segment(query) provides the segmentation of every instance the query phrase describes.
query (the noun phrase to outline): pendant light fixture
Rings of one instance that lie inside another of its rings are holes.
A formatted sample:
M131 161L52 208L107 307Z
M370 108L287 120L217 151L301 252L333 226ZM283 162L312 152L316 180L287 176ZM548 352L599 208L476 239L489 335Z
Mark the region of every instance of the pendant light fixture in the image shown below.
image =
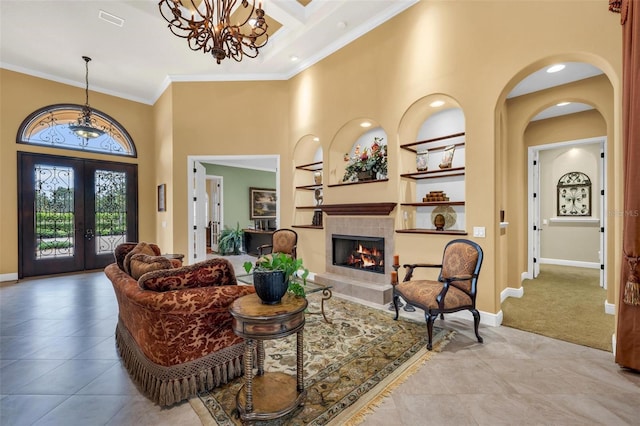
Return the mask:
M78 136L87 139L92 139L101 136L106 132L94 126L92 122L91 109L89 105L89 91L88 68L88 64L91 60L91 57L83 56L83 60L85 61L86 69L86 86L85 90L86 100L76 124L72 124L68 127Z

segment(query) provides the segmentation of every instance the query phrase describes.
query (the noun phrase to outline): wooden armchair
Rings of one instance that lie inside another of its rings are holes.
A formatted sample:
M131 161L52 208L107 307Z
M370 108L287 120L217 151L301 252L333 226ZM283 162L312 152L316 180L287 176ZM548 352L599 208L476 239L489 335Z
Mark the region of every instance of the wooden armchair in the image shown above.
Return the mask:
M298 235L294 230L282 228L275 231L272 235L272 243L259 246L258 249L258 259L273 253L284 253L289 255L296 260L297 256L297 243Z
M442 264L405 264L406 274L402 283L393 282L393 302L396 313L395 319L398 319L401 296L408 304L424 310L428 333L428 340L427 349L432 350L433 324L438 315L444 320L444 313L450 313L463 310L468 310L473 314L475 333L478 341L482 344L483 340L478 331L481 316L475 306L477 287L477 282L483 258L483 252L480 246L474 242L463 239L456 239L448 243L444 250ZM437 281L417 279L412 281L413 273L416 268L440 268L439 276Z

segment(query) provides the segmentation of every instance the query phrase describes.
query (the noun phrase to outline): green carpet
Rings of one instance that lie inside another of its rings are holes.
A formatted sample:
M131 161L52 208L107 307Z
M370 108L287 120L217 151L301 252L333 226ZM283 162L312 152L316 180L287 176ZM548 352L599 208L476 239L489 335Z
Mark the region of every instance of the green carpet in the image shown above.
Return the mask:
M604 313L604 303L606 299L606 290L599 286L599 270L546 264L541 266L541 272L536 280L527 280L523 281L524 293L523 298L508 298L502 303L503 316L503 325L577 344L612 352L612 336L615 331L615 317Z
M361 421L368 410L434 353L426 351L426 323L403 319L394 322L392 313L371 308L335 297L324 304L325 310L332 324L325 323L321 315L307 314L304 332L304 385L308 395L303 406L279 420L260 424L279 425L323 425L331 422L342 425ZM241 377L230 383L199 396L206 409L199 409L191 402L205 424L240 425L235 397L243 382ZM265 371L279 371L294 375L296 366L295 335L282 339L265 341ZM440 349L454 333L434 327L434 349ZM309 312L319 312L319 294L311 294L309 298Z

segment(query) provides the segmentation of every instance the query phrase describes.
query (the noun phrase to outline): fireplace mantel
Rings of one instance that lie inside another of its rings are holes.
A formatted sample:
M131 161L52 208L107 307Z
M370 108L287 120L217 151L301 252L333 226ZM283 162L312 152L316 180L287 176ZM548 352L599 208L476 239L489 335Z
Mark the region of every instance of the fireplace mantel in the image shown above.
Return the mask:
M382 203L369 203L347 204L330 204L328 205L324 204L318 207L329 216L342 215L365 215L369 216L378 215L389 215L395 207L397 203L393 202L384 202Z

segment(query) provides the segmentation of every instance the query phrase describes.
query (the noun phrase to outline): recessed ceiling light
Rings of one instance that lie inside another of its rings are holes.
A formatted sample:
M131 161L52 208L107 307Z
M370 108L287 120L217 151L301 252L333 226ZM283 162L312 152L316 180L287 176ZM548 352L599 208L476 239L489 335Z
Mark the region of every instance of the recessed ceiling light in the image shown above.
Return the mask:
M554 65L549 67L546 71L548 73L554 73L562 70L566 67L565 66L564 64L556 64Z
M344 21L339 21L337 24L337 28L340 29L345 29L347 27L347 23Z
M437 100L430 103L430 105L431 107L436 108L441 106L444 105L445 102L441 100Z
M300 58L296 55L291 55L290 58L291 61L294 62L298 61L299 59Z
M361 127L366 128L370 127L373 124L369 123L371 122L365 121L360 124Z
M315 137L314 136L313 141L317 142L320 141L319 137Z
M564 101L566 102L561 102L556 104L556 106L562 107L563 106L569 105L572 102L568 102Z

